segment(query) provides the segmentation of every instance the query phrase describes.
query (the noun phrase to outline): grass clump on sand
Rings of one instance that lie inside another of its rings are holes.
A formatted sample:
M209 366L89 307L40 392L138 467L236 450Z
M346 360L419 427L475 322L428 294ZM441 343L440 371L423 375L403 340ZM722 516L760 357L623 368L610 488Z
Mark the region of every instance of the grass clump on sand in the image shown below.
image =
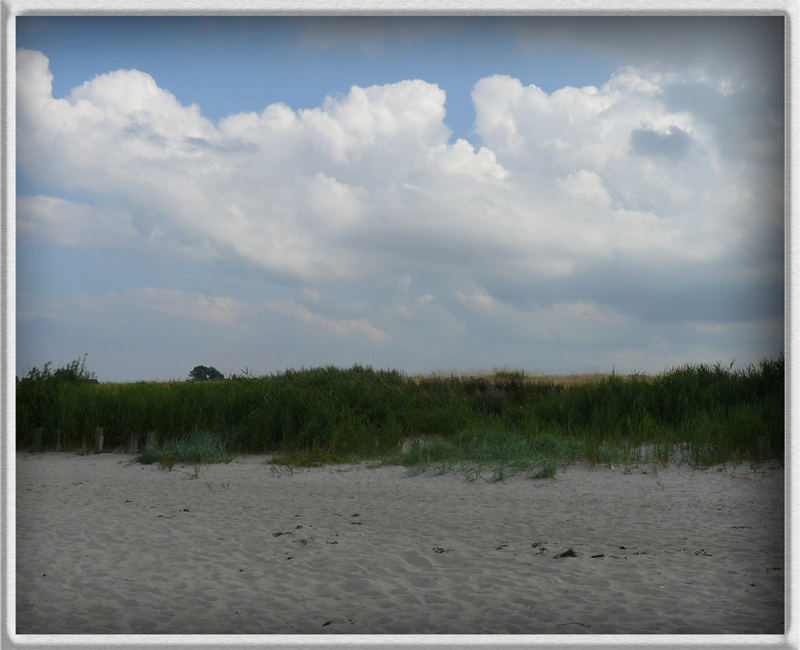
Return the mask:
M163 468L172 469L175 464L189 464L197 466L205 464L224 462L228 463L236 456L226 450L224 442L217 436L203 432L184 440L168 440L159 448L148 446L135 460L143 464L150 464L157 463Z
M739 370L703 364L676 368L657 375L593 375L566 381L505 370L488 376L446 376L408 377L396 371L357 366L347 369L331 367L293 370L262 377L241 377L218 381L139 382L127 384L101 384L77 361L62 371L36 370L17 382L17 447L30 449L34 440L43 447L73 449L87 445L96 427L103 427L107 448L124 448L132 432L142 440L153 430L164 443L139 455L140 462L156 462L163 466L224 461L236 454L256 453L273 454L276 463L297 466L367 460L405 465L413 470L463 471L472 477L500 478L515 473L547 478L569 463L583 461L595 465L683 462L700 468L720 463L784 461L784 356Z
M532 478L548 478L553 476L557 470L579 459L578 448L574 441L546 434L526 436L519 432L494 430L489 428L462 431L454 437L428 440L422 438L411 441L405 452L388 458L385 462L407 466L415 473L431 470L442 473L456 469L465 473L473 479L490 477L490 480L501 480L510 474L523 473Z

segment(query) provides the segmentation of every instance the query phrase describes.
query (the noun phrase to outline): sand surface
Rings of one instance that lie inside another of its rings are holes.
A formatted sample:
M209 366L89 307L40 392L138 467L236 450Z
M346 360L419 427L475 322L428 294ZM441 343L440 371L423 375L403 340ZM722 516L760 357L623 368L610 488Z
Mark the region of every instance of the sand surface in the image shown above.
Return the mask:
M16 633L247 634L569 634L784 634L784 470L754 471L748 466L700 471L686 467L622 469L572 467L549 479L510 478L503 482L467 481L463 474L409 476L402 467L335 466L291 471L267 465L263 457L242 457L226 465L203 466L196 479L193 466L166 470L131 463L128 455L22 454L16 456ZM576 556L555 558L570 549Z

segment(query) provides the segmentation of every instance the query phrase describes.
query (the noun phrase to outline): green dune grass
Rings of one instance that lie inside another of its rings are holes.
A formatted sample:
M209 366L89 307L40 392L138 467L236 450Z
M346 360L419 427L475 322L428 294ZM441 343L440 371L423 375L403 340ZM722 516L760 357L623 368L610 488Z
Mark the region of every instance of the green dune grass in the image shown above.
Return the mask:
M705 364L675 368L655 376L592 375L581 378L536 377L508 370L485 376L446 376L408 377L396 371L357 366L345 370L333 367L293 370L262 377L244 377L215 381L142 382L123 384L100 383L77 361L53 372L47 364L17 381L17 448L32 447L38 428L43 448L89 449L96 427L103 427L107 448L125 448L132 432L142 441L148 432L156 432L158 444L143 451L138 460L171 467L176 463L225 462L237 454L266 453L275 455L274 462L297 466L367 460L405 465L414 470L465 471L471 476L499 479L513 473L546 478L570 463L617 464L684 462L701 467L727 462L784 461L784 360L782 356L738 371Z

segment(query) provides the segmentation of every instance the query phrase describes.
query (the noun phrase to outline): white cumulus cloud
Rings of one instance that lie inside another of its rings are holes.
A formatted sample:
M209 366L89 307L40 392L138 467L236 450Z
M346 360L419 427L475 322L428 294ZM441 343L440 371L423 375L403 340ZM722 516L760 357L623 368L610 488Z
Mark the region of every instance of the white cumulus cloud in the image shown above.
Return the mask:
M40 51L17 50L17 173L63 196L20 196L17 205L18 232L65 246L94 245L133 249L149 246L194 262L216 263L291 289L267 304L271 324L277 316L346 339L361 338L378 345L414 336L413 327L425 328L431 350L442 349L447 335L432 336L443 324L460 335L502 330L518 341L588 341L599 332L613 342L645 311L620 287L635 284L636 296L669 295L670 283L711 277L720 286L780 276L783 264L766 254L783 234L782 177L771 173L782 165L781 138L764 98L740 79L734 86L711 72L622 67L601 85L548 91L503 74L480 79L473 88L475 142L452 138L446 123L446 92L436 84L416 78L363 88L355 86L314 108L297 110L280 103L211 122L196 105L185 106L143 70L115 70L90 79L62 98L54 97L49 60ZM125 296L164 316L228 324L264 308L264 303L161 288L146 288ZM686 322L702 322L703 299L681 306ZM551 285L560 287L569 297L545 295ZM593 277L605 277L602 299ZM715 295L710 283L696 295Z
M460 138L451 144L445 120L445 92L436 85L417 79L366 88L353 86L346 95L327 98L322 107L296 111L282 104L270 104L262 112L232 115L215 124L204 118L197 106L184 106L143 71L118 70L90 79L63 99L54 98L47 57L37 51L19 50L17 64L20 168L40 181L102 196L112 212L132 215L136 230L157 241L172 240L174 250L206 250L208 258L238 258L275 274L302 279L337 278L352 280L373 273L376 257L387 251L400 257L443 250L465 257L482 248L483 265L505 260L539 275L562 276L634 250L662 256L671 262L716 258L748 228L762 227L757 192L746 193L748 164L722 157L709 120L670 106L665 97L676 76L623 68L601 87L565 88L549 93L500 74L480 80L473 91L479 148ZM88 228L76 227L69 237L92 236ZM43 229L41 208L28 224Z

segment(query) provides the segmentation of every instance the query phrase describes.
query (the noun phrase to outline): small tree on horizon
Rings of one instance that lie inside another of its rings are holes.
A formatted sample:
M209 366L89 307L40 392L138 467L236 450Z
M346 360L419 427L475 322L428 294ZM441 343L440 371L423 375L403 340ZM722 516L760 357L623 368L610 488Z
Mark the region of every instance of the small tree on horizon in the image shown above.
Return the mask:
M193 368L189 375L190 380L201 381L208 381L206 380L214 381L223 380L224 378L223 374L213 367L209 367L198 365Z

